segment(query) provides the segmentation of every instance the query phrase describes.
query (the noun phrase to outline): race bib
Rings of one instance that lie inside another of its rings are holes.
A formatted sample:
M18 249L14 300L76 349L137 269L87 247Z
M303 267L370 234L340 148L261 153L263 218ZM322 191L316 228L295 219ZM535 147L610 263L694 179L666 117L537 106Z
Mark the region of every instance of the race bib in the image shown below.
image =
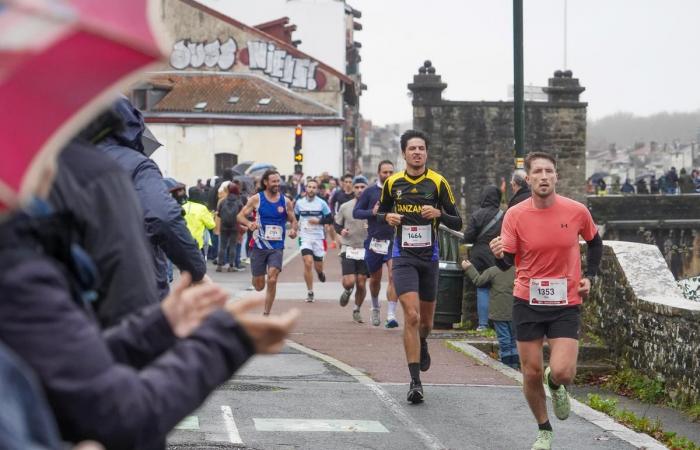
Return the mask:
M283 227L276 225L266 225L265 228L264 239L270 241L278 241L283 240L284 236L283 235Z
M432 245L431 232L432 234L431 225L402 225L402 247L407 248L416 248L429 247Z
M543 279L530 279L530 299L529 303L532 305L547 306L562 306L568 304L567 287L567 280L564 278L545 278Z
M384 255L388 254L389 247L390 243L390 240L379 240L372 238L370 242L369 247L374 253Z
M346 250L345 255L347 259L358 260L364 260L365 258L365 249L363 248L357 248L347 247Z

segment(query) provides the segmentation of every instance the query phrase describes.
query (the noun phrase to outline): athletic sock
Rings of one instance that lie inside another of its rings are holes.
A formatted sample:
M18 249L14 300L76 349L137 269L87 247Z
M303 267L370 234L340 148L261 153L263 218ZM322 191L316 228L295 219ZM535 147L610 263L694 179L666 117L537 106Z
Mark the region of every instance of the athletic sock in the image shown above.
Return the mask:
M420 338L420 343L421 347L426 346L427 346L427 338L421 337Z
M550 423L548 419L547 421L541 424L538 424L539 431L540 430L542 430L553 431Z
M548 384L550 388L550 389L555 390L559 389L560 385L555 384L552 380L551 376L551 372L549 377L547 377Z
M412 379L415 383L420 384L420 363L409 363L408 366L410 374Z
M395 317L397 302L395 301L389 301L388 304L388 316L391 317Z
M378 296L373 296L371 297L372 307L374 309L379 309L380 307L379 300Z

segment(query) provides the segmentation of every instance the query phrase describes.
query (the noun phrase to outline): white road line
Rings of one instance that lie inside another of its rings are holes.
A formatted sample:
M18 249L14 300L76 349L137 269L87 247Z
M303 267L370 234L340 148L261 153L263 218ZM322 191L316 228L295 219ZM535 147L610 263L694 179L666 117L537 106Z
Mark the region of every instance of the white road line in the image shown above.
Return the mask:
M234 420L231 408L229 406L223 405L221 409L224 422L229 438L230 442L236 444L242 444L243 442L241 438Z
M300 253L300 249L298 248L294 249L293 249L289 255L285 258L284 259L282 265L283 267Z
M379 422L371 420L347 420L325 419L298 419L276 418L253 418L256 430L261 431L271 431L276 432L280 431L291 432L334 432L387 433L390 431Z
M372 379L356 369L336 359L329 356L313 350L295 342L287 340L287 345L295 349L315 357L329 363L353 377L373 392L384 404L396 418L426 446L429 450L443 450L448 448L434 435L417 422L405 411L404 407L400 404L384 389Z

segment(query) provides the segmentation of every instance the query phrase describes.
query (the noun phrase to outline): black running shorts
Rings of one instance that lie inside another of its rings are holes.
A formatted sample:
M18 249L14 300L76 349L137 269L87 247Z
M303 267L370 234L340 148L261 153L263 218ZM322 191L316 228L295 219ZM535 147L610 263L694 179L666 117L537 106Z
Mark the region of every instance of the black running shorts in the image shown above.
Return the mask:
M513 324L517 341L531 341L540 339L544 337L550 338L566 338L579 339L580 321L580 306L532 306L525 300L515 297L513 307Z
M343 276L350 275L368 275L368 270L367 265L364 260L359 260L346 258L345 253L340 254L341 260L341 267Z
M393 258L392 272L394 285L397 295L401 295L408 292L417 292L421 301L427 301L432 302L436 300L438 279L438 261L431 261L409 256L400 256Z

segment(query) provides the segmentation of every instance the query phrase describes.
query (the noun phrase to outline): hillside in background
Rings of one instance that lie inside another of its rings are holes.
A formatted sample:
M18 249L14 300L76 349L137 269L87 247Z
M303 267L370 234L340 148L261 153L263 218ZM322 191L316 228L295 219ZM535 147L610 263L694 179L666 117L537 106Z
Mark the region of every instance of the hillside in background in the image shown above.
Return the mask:
M700 110L694 112L660 113L644 117L636 116L631 113L619 113L601 118L595 121L589 121L587 131L587 151L594 151L607 149L609 144L615 143L618 148L623 147L633 146L635 142L646 142L655 141L661 144L666 143L671 143L675 140L685 143L697 141L700 130Z

